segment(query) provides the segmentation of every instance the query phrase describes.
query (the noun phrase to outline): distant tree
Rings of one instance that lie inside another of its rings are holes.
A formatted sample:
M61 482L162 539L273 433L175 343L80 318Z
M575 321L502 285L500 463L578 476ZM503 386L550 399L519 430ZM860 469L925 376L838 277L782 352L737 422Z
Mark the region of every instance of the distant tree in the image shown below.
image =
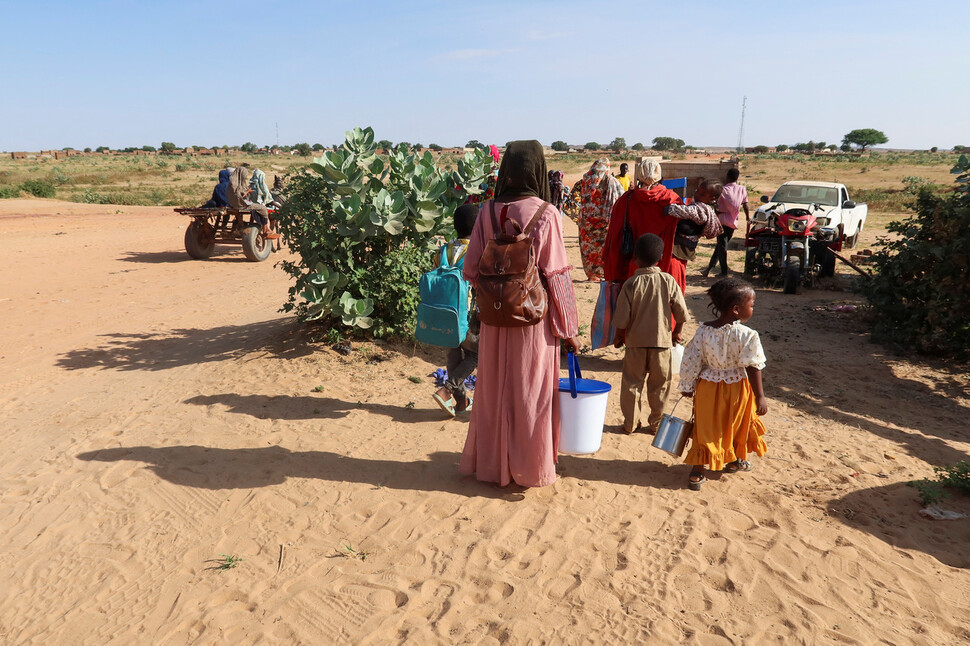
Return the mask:
M75 150L74 148L70 147L65 147L61 149L63 150L61 151L71 151Z
M293 148L300 156L306 157L312 155L313 148L309 144L304 142L296 144Z
M815 150L822 150L826 148L827 148L827 143L823 141L815 144Z
M416 143L411 147L412 151L419 152L423 150L424 146L420 143Z
M951 149L955 152L961 153L966 150L967 150L967 147L963 145L956 145Z
M829 150L833 152L837 150L837 146L834 144L830 144L827 146L828 150Z
M847 143L843 143L840 147L841 152L849 152L853 149L851 145Z
M175 144L171 142L165 142L163 141L160 146L160 151L167 153L171 153L175 152L176 148Z
M427 147L431 150L438 152L442 150L441 146L435 143L432 143Z
M383 140L378 141L377 146L380 149L388 151L392 149L393 145L391 141L385 139L381 139Z
M477 140L473 139L473 140L468 141L465 147L468 148L485 148L486 146Z
M294 149L292 148L294 147L287 145L283 145L283 146L278 148L280 150L287 153ZM274 148L277 148L277 147L274 146Z
M156 148L152 146L148 145L145 145L141 147L142 152L143 151L150 152L155 152Z
M567 143L561 140L556 140L551 145L552 150L560 152L565 152L569 150L569 147Z
M86 147L83 152L88 153L92 152L92 149L90 147Z
M257 150L257 146L251 142L247 142L240 146L240 151L248 153L253 153Z
M657 137L652 140L652 149L659 151L674 151L681 150L685 147L685 143L683 140L671 137Z
M632 150L638 151L642 151L646 148L645 147L642 143L638 142L631 147Z
M317 152L322 151L325 149L323 145L319 143L316 143L312 145L312 150Z
M768 147L764 145L758 145L754 147L753 146L752 151L757 154L763 154L768 152Z
M843 137L843 144L853 144L859 147L863 151L872 146L886 143L890 140L884 133L878 130L870 128L852 130Z
M785 144L780 144L775 147L777 152L784 152L788 150L789 146Z
M110 151L110 148L105 146L98 146L95 150L95 152L101 153L106 151Z
M587 142L584 147L587 150L596 151L601 149L601 145L599 143L595 142Z
M792 150L799 152L813 152L815 148L814 142L810 142L806 143L797 143L792 146Z
M931 147L930 152L933 153L939 152L938 151L938 147L934 146L935 147Z
M623 151L627 148L625 139L621 137L616 137L610 143L607 147L617 153L619 153Z

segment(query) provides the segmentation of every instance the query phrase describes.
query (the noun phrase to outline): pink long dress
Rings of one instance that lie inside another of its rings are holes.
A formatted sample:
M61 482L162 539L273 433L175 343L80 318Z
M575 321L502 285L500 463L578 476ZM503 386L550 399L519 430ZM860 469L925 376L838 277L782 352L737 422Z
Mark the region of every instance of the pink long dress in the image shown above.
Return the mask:
M543 320L532 327L502 328L481 324L476 394L467 436L460 462L461 474L475 474L479 480L506 485L513 481L522 486L545 486L555 482L560 425L558 405L559 339L577 335L578 320L571 276L563 240L560 214L554 206L549 206L531 233L538 266L548 280L549 308ZM485 203L480 212L465 255L464 276L475 285L478 278L478 264L486 242L494 236L489 203ZM542 202L539 198L530 197L507 204L506 216L524 228ZM501 220L504 204L496 202L496 212Z

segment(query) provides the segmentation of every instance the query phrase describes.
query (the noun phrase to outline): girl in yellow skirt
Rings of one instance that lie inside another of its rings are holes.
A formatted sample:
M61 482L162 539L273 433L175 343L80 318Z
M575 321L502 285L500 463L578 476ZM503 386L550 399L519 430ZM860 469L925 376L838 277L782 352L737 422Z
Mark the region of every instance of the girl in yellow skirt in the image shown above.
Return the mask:
M686 464L694 465L689 477L689 488L698 491L706 480L705 467L732 473L753 469L747 459L749 451L763 457L767 449L762 436L766 430L759 416L767 413L767 401L764 394L761 371L765 366L766 358L757 332L743 325L753 314L756 293L749 283L734 277L718 280L708 291L712 309L717 318L700 326L684 352L680 374L680 388L684 396L694 397L694 422L691 447L685 459Z

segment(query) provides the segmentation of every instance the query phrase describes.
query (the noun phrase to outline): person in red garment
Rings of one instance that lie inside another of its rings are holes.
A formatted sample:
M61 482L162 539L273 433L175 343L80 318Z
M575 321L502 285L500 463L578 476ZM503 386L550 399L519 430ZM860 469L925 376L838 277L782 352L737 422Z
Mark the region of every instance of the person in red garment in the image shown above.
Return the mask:
M678 219L664 214L665 207L680 201L680 196L660 183L662 177L660 163L654 160L643 160L636 165L634 181L637 188L626 192L618 199L613 208L603 252L604 280L623 283L638 269L633 255L624 256L621 251L622 230L627 219L631 226L634 240L647 233L658 235L664 242L664 254L657 266L663 271L673 276L683 293L686 288L686 264L671 255Z

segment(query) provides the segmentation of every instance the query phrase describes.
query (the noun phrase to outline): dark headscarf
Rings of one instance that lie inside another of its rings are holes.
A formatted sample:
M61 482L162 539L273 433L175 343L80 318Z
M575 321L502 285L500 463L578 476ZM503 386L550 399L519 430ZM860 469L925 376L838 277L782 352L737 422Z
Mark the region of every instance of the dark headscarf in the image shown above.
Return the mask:
M228 206L226 191L229 187L230 176L231 172L229 169L222 169L219 173L217 186L214 189L212 197L212 201L219 207L223 207Z
M535 140L510 141L501 160L496 187L496 199L500 200L519 197L533 196L549 202L551 198L543 146Z

